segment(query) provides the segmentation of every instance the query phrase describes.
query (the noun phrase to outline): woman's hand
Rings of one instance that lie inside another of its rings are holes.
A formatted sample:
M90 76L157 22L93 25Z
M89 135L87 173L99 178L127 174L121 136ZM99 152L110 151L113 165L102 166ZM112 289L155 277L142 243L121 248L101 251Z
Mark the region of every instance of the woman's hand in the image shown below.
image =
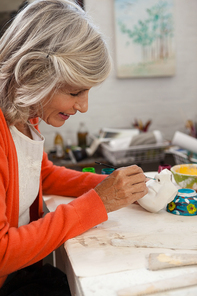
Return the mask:
M148 190L146 186L146 178L141 168L136 165L120 168L116 170L100 183L95 187L95 190L100 197L104 204L107 212L111 212L127 206L133 203L144 196L144 195L148 193Z

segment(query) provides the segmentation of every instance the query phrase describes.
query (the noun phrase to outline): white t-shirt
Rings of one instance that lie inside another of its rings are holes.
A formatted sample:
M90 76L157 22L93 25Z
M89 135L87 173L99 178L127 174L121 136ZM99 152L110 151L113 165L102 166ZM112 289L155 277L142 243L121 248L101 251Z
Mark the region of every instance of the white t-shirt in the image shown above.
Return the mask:
M33 140L26 136L22 133L15 127L11 125L10 129L16 148L18 160L19 176L19 226L25 225L30 222L30 214L29 209L32 204L38 195L40 178L41 166L42 158L43 156L44 138L34 127L30 126L30 130L32 135Z

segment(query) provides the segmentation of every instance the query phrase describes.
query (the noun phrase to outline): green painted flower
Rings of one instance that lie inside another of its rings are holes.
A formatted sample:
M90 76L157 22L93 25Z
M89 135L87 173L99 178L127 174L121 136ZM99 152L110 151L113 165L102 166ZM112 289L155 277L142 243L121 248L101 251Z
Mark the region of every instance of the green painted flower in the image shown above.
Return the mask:
M187 209L190 214L194 214L197 210L194 204L189 204L187 207Z
M176 206L174 202L173 201L168 204L168 208L171 212L172 211L174 210Z

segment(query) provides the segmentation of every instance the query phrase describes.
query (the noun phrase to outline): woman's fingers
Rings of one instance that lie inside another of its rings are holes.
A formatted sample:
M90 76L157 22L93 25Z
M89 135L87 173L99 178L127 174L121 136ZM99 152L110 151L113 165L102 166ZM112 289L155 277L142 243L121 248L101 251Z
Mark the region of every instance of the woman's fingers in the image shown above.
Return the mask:
M96 186L95 190L101 198L106 208L107 212L110 212L129 205L129 204L133 203L144 196L148 191L146 184L146 178L141 168L135 165L124 168L121 168L116 170L99 184Z

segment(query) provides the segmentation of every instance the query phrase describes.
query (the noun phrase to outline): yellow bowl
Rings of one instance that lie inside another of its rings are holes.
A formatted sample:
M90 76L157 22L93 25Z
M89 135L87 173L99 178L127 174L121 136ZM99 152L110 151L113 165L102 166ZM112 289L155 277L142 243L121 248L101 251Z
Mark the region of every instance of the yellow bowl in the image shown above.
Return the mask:
M176 165L171 168L171 173L172 171L175 180L178 185L182 188L189 188L193 189L197 191L197 164L179 164L181 165Z

